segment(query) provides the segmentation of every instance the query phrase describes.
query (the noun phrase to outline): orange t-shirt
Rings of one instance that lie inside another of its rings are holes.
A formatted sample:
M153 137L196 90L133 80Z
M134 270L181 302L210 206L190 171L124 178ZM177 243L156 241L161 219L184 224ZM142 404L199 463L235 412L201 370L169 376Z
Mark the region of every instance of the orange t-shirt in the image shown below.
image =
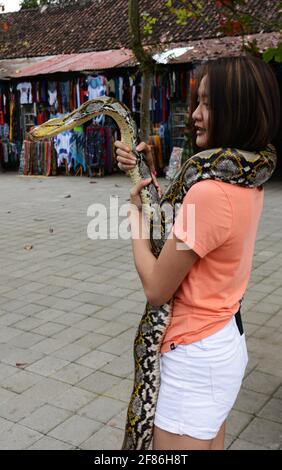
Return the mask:
M256 188L246 188L219 181L208 179L194 184L187 193L176 217L173 232L177 238L200 256L199 260L194 264L174 295L172 321L166 333L161 350L162 354L178 344L189 344L211 335L226 325L230 319L239 309L241 299L246 289L251 271L256 234L263 205L264 191ZM191 208L194 208L195 217L191 217ZM193 231L193 226L191 222L193 218L195 222Z

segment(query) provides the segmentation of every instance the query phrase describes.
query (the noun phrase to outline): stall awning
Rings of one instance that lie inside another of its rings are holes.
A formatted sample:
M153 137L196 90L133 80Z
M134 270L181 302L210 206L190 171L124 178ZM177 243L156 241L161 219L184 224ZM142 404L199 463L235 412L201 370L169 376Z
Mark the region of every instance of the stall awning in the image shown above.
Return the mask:
M117 50L111 50L95 52L90 52L75 54L62 54L54 56L41 57L32 59L23 59L15 60L15 59L0 61L0 78L15 78L28 77L40 75L47 75L62 72L77 72L108 69L118 67L122 67L123 64L133 59L133 54L131 50L127 49L121 49Z

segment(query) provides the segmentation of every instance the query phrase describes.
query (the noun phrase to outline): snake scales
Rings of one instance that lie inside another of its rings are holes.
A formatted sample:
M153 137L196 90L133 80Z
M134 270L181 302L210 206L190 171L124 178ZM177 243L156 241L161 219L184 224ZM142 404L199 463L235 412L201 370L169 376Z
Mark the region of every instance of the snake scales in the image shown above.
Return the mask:
M176 209L192 185L203 179L215 179L247 187L259 187L271 177L276 165L276 155L275 148L270 144L260 152L251 152L228 148L209 149L196 154L187 161L177 173L174 179L160 200L153 183L142 190L141 199L144 206L146 216L150 221L151 231L150 235L152 251L157 258L166 240L175 216ZM138 328L134 344L135 374L133 390L128 408L125 435L122 449L148 449L151 443L155 410L160 382L159 359L160 348L167 328L170 322L172 309L172 301L160 307L155 307L147 302L144 313ZM55 118L33 129L30 133L30 139L35 140L54 136L65 130L71 129L89 120L95 116L103 114L111 116L117 124L121 133L121 140L134 150L138 142L138 135L136 126L130 112L126 106L112 98L102 97L84 103L81 107L63 118ZM128 173L134 185L141 179L150 176L150 171L142 154L136 152L138 165ZM155 208L153 215L149 205Z

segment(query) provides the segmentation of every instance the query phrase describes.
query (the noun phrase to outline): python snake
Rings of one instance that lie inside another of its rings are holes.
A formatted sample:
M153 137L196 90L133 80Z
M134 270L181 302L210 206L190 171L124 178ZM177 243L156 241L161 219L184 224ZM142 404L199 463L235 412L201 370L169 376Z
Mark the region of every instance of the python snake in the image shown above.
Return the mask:
M150 222L150 238L153 255L158 256L168 236L176 215L177 209L191 186L204 179L214 179L250 188L262 186L271 176L276 166L276 150L270 143L266 148L258 152L251 152L230 148L220 148L205 150L194 155L186 161L160 199L155 187L152 183L141 191L141 198L145 214ZM133 389L128 409L124 440L122 450L145 449L150 448L152 438L154 418L160 382L159 358L161 345L166 331L170 323L172 312L173 300L159 307L153 306L147 302L144 313L138 328L134 343L135 375ZM120 129L121 141L125 143L134 151L138 142L138 132L128 107L112 98L101 97L85 103L76 110L62 118L54 118L30 131L30 140L36 140L54 136L59 133L82 124L100 114L108 115L114 119ZM135 168L127 172L134 185L141 179L150 177L150 171L142 154L135 152L137 157L137 164Z

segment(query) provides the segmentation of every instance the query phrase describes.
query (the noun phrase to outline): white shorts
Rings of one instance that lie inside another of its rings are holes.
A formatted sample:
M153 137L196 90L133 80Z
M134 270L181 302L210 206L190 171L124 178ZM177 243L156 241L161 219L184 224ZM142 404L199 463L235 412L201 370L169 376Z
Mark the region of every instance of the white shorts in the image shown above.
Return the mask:
M161 371L161 382L154 424L160 428L169 432L205 440L213 439L217 434L221 426L227 417L238 395L248 360L247 348L244 334L240 335L234 316L232 320L224 327L214 334L194 343L187 345L179 345L173 350L161 355L160 363Z

